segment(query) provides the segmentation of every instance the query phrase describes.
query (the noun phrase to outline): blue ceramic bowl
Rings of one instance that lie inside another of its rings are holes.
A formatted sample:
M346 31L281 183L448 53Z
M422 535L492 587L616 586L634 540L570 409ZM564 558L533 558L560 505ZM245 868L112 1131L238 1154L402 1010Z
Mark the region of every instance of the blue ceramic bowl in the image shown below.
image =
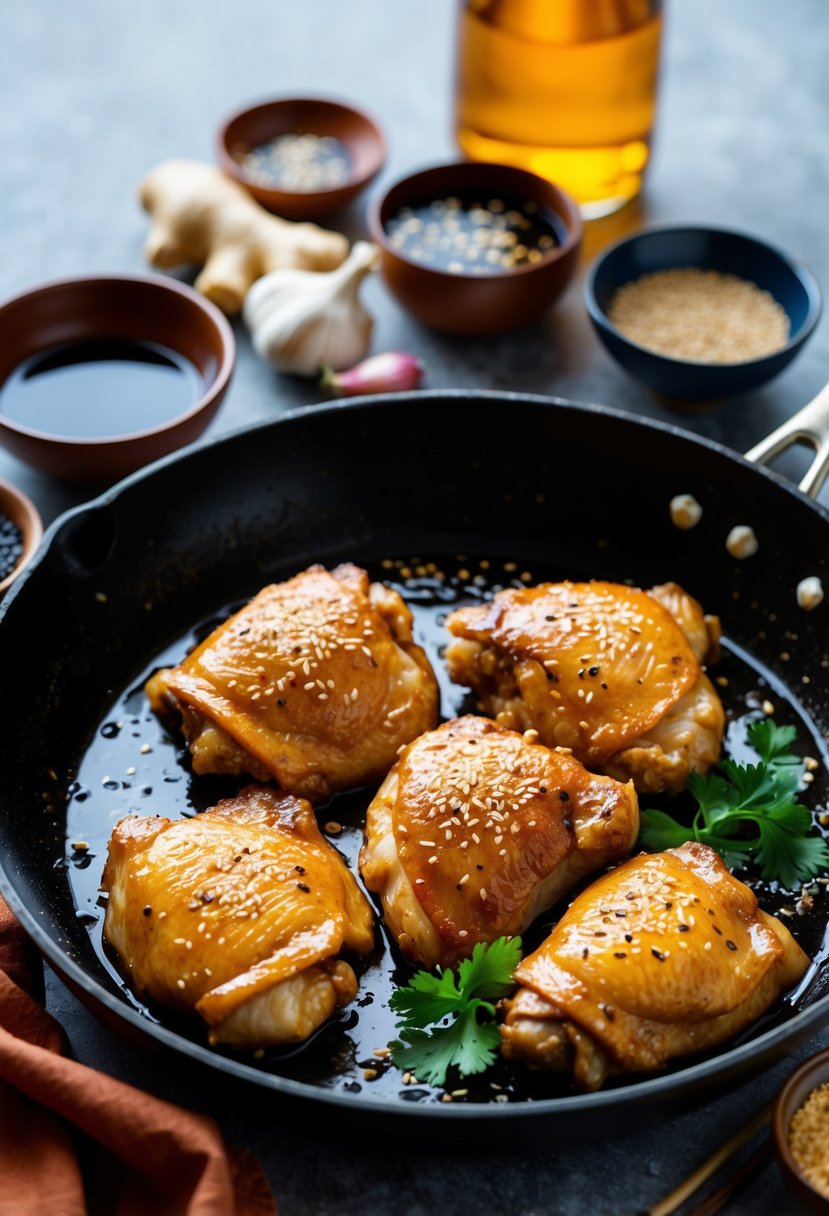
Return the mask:
M740 394L754 389L782 371L798 353L814 329L821 313L821 294L815 278L807 268L774 247L745 234L713 228L684 226L653 228L624 239L608 248L591 266L585 286L587 310L598 335L609 352L634 377L655 392L679 400L707 400ZM645 274L663 270L689 267L730 273L753 282L771 294L787 313L790 321L790 339L784 348L768 356L733 364L711 364L670 357L650 351L625 337L609 320L606 312L617 289Z

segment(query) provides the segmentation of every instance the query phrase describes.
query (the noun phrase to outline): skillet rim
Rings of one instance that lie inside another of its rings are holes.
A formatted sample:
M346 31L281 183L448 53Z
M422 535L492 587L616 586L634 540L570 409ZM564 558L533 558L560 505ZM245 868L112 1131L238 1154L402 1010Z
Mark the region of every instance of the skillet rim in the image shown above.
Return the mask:
M829 993L759 1037L674 1072L661 1073L616 1089L504 1104L403 1103L352 1095L340 1090L323 1088L266 1071L213 1052L152 1021L111 992L49 937L37 918L18 895L4 859L0 855L0 892L40 952L64 982L69 982L115 1018L169 1050L233 1078L291 1097L353 1112L426 1121L446 1120L460 1122L542 1119L554 1115L588 1115L590 1111L634 1109L653 1100L678 1101L702 1088L713 1089L717 1082L750 1080L744 1067L755 1055L762 1059L790 1040L795 1048L829 1019ZM129 475L94 498L59 515L47 529L38 553L0 603L0 626L10 606L35 573L68 520L110 504L134 486L171 465L249 433L273 428L314 415L323 419L336 411L392 408L397 403L487 400L510 404L536 405L612 419L670 436L713 453L746 468L810 508L824 525L829 525L829 510L802 493L792 482L713 439L690 432L674 424L610 407L558 397L497 390L433 389L357 397L299 407L280 416L239 427L173 453Z
M403 402L483 399L508 403L532 404L606 417L666 434L716 453L765 478L800 502L808 505L829 525L829 509L800 491L796 484L764 464L749 461L743 454L714 439L690 431L671 422L601 404L557 396L505 390L454 389L448 388L379 393L312 403L291 409L275 418L262 419L230 429L215 436L195 441L133 472L86 501L61 513L45 530L39 551L0 601L0 620L46 554L54 535L65 522L89 510L107 505L127 489L168 466L249 433L258 432L313 415L323 417L335 411L368 408L382 408Z

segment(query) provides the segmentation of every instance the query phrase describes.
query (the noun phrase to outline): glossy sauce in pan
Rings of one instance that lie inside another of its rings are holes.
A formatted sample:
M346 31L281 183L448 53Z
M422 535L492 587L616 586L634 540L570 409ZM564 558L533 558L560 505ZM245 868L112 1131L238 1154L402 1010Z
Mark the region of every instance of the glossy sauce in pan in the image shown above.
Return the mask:
M150 712L142 687L155 668L175 664L240 604L234 602L153 656L101 721L68 789L66 856L55 863L65 867L79 918L88 926L90 943L100 963L130 1003L152 1019L201 1044L206 1044L206 1029L195 1014L191 1019L141 1002L126 985L102 941L103 907L98 889L109 837L117 821L128 813L177 817L195 815L248 782L231 778L193 776L181 736L172 724L163 724ZM405 983L413 972L388 945L379 918L374 953L357 969L361 987L355 1002L302 1046L235 1053L247 1063L319 1087L341 1089L393 1102L437 1102L443 1092L424 1085L403 1085L401 1072L375 1052L397 1036L387 1002L395 984ZM391 559L368 568L373 578L384 579L400 591L415 613L416 639L425 647L440 683L442 718L474 710L474 696L449 681L441 658L448 636L442 624L452 607L485 598L503 587L565 578L560 569L528 568L507 560L466 557ZM726 753L741 761L755 758L745 747L746 723L763 715L763 703L772 702L775 721L798 727L797 753L820 760L814 781L800 797L815 810L827 808L827 747L779 679L727 639L728 618L721 662L711 672L728 713ZM499 1061L481 1077L455 1079L453 1102L498 1102L530 1100L570 1092L562 1080ZM829 885L815 883L814 906L802 916L796 910L797 895L753 883L763 908L782 917L811 958L822 957L829 905ZM341 832L327 834L355 872L365 812L374 791L369 789L338 796L317 811L320 825L341 824ZM561 908L547 914L524 936L525 953L537 946L560 914ZM748 1038L785 1016L791 1007L786 998L741 1037ZM827 981L813 966L793 999L795 1006L810 987ZM664 805L664 799L643 796L642 805ZM670 802L673 814L684 804L682 796ZM608 1084L635 1084L635 1074ZM71 846L80 841L89 847L79 851ZM723 607L705 604L709 612Z

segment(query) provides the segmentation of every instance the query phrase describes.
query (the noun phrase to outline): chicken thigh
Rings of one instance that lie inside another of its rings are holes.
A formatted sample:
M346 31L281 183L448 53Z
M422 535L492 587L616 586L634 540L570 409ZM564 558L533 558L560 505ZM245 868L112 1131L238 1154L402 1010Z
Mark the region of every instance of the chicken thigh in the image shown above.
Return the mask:
M474 688L484 711L509 728L537 730L542 744L569 748L582 763L623 780L632 779L640 792L680 791L692 771L705 771L719 758L725 717L719 697L699 666L718 636L715 618L705 618L698 603L674 583L648 592L620 584L568 582L502 590L487 604L459 609L450 615L446 625L456 639L447 648L446 659L451 679Z
M759 909L753 891L733 877L716 853L704 844L690 842L660 854L636 856L591 885L573 903L541 947L522 962L514 975L522 987L507 1004L502 1034L502 1054L537 1067L570 1074L581 1089L597 1090L609 1074L660 1069L670 1060L719 1045L750 1025L782 994L802 977L810 961L782 923Z
M452 964L471 953L476 944L519 933L585 875L627 855L638 834L638 803L632 786L591 774L574 758L536 744L534 731L523 736L480 717L468 716L445 723L407 746L369 807L360 867L366 886L381 897L386 923L405 957L428 967Z
M155 711L178 710L197 773L248 774L263 781L273 778L281 788L319 802L335 792L369 783L385 775L400 746L436 724L438 687L425 653L413 640L411 613L398 594L379 583L370 584L366 572L352 565L343 565L330 572L316 565L286 582L266 587L252 601L219 627L177 667L157 672L147 684L147 694Z
M209 1027L210 1042L254 1046L302 1041L358 992L352 967L338 956L342 950L365 955L373 946L373 912L341 857L321 836L310 803L265 787L252 786L196 817L177 821L129 815L115 826L101 885L109 895L103 932L137 994L172 1008L200 1014Z

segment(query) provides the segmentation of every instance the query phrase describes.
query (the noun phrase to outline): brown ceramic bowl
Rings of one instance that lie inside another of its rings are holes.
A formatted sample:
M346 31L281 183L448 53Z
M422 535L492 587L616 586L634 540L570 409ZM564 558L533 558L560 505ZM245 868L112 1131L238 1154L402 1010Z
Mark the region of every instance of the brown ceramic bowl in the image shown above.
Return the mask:
M235 360L235 341L229 324L217 308L191 288L170 278L118 275L59 280L20 294L0 306L0 442L20 459L56 477L68 480L114 480L198 438L215 414L228 388ZM183 413L160 425L115 437L75 438L34 430L3 415L2 403L3 384L16 367L26 359L52 346L109 339L155 342L179 353L194 366L202 381L202 396Z
M806 1180L793 1156L789 1143L789 1128L793 1115L805 1102L813 1090L829 1080L829 1047L804 1061L791 1075L778 1094L773 1109L772 1126L778 1163L788 1190L797 1204L799 1210L812 1216L827 1216L829 1212L829 1200L822 1195Z
M38 511L32 502L21 490L7 482L0 480L0 517L4 516L9 519L19 528L22 535L22 553L14 569L0 581L0 597L22 571L36 551L43 533L42 521Z
M266 208L290 220L313 219L337 210L353 199L376 175L384 163L386 152L385 137L376 122L365 112L343 103L317 98L288 98L263 103L237 112L225 121L218 134L218 160L222 170L240 183ZM338 187L312 192L295 192L261 184L246 176L241 161L249 151L284 134L309 134L335 137L345 145L350 159L348 182Z
M537 318L561 295L576 270L583 228L575 200L556 185L522 169L486 163L460 162L427 169L399 181L377 202L368 219L372 238L381 248L381 270L391 292L412 315L427 326L446 333L467 336L491 335L514 329ZM567 232L563 240L537 262L496 273L481 275L454 273L432 268L410 259L391 245L386 226L402 207L478 190L483 196L507 198L535 203L540 210L553 211Z

